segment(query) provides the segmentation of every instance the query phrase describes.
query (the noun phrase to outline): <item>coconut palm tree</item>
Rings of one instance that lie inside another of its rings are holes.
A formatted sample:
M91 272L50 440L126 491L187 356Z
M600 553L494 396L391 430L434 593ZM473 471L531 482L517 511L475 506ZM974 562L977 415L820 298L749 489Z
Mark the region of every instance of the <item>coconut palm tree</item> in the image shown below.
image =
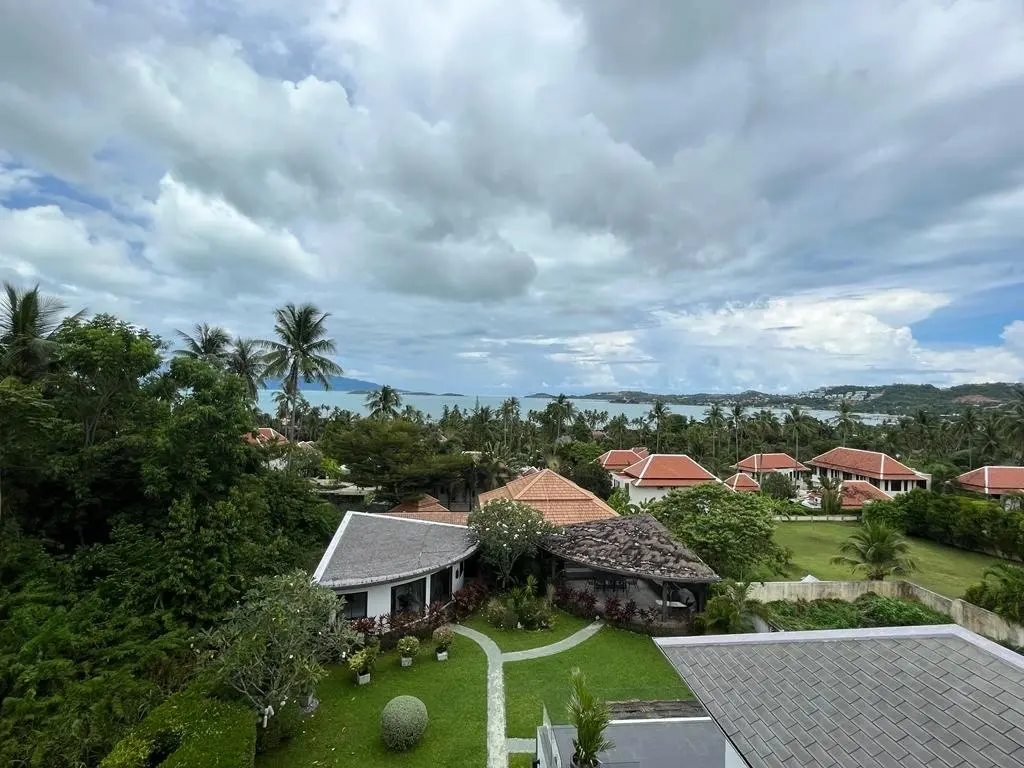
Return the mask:
M212 326L206 323L194 325L191 334L175 329L175 333L183 343L183 347L174 351L173 355L177 357L185 357L203 360L219 366L223 364L228 356L231 343L231 338L227 331L219 326Z
M31 379L44 372L52 361L56 351L55 335L62 321L62 316L68 307L58 298L40 294L38 284L30 289L20 291L12 284L5 281L3 295L0 299L0 376L9 373L24 380ZM68 318L76 321L84 314L84 309Z
M735 437L736 459L737 465L740 460L740 437L745 419L745 406L738 404L734 404L730 410L729 422L733 429Z
M893 575L902 576L916 570L916 563L910 556L910 546L904 536L878 521L865 523L840 546L838 555L831 559L832 564L849 565L854 572L863 572L868 580L882 580L887 576Z
M551 403L548 407L556 428L556 442L561 436L564 426L572 420L575 411L575 407L565 394L559 394Z
M978 450L981 464L993 464L1002 451L1003 445L1002 423L999 416L990 410L981 421L978 436Z
M978 431L979 425L978 411L972 406L967 406L958 416L954 424L954 431L958 440L957 447L959 449L963 442L966 442L968 453L968 466L973 468L973 450L974 440Z
M726 427L726 420L723 410L719 404L715 403L709 409L705 419L711 436L713 463L717 468L717 444L719 432Z
M264 356L256 340L245 338L236 338L226 359L227 370L241 378L245 386L247 395L250 401L254 403L258 400L258 390L265 386L265 374L266 366Z
M378 389L367 394L364 401L369 417L381 421L390 421L398 418L403 403L400 393L390 385L383 385Z
M266 376L282 377L282 389L292 400L292 416L289 426L294 436L295 408L300 380L308 383L319 382L325 390L330 388L330 377L343 374L342 367L327 356L336 352L335 342L328 337L325 322L329 314L321 311L313 304L307 303L298 306L290 303L274 311L276 339L260 341L259 346L266 351Z
M842 436L842 444L845 448L851 433L856 424L860 423L853 411L850 402L844 399L840 403L836 415L833 419L839 429Z
M1016 452L1017 461L1024 461L1024 388L1018 387L1015 391L1016 396L1013 402L1002 416L1000 420L1000 425L1004 431L1008 440Z
M817 478L820 491L820 505L821 513L827 516L840 515L842 511L842 479L825 476Z
M801 436L807 436L810 431L810 425L807 416L799 406L795 405L790 408L785 418L784 427L785 435L792 438L795 443L795 459L800 462L800 440Z
M629 419L625 414L619 413L607 423L607 436L612 441L616 448L622 449L629 437Z
M656 398L648 415L648 419L655 424L655 452L660 454L660 442L663 423L667 418L671 411L664 401Z
M781 427L778 417L770 409L761 409L755 415L753 421L757 435L760 440L765 446L769 446L775 443L778 437Z
M505 398L499 408L499 417L502 423L503 443L507 449L513 442L520 418L520 403L518 398L514 397Z

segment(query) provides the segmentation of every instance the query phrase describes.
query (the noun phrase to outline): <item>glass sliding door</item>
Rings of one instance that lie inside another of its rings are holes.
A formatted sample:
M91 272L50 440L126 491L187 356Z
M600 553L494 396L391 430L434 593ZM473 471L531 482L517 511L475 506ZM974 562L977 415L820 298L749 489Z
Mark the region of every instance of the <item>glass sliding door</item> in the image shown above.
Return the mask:
M391 605L393 613L410 613L421 614L425 611L426 589L426 577L410 582L392 587L391 594Z
M438 572L431 575L430 603L446 603L451 599L452 593L452 567L447 567Z

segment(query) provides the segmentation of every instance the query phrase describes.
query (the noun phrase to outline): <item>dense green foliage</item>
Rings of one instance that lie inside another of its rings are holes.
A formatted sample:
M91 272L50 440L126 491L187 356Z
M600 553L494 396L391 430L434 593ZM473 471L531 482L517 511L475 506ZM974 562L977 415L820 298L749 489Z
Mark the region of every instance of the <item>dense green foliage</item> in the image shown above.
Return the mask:
M708 602L703 613L700 617L700 624L697 628L709 634L734 634L754 631L753 618L762 614L760 604L750 599L749 594L751 586L750 582L737 582L729 579L714 585L713 596Z
M1008 563L1000 563L987 570L981 583L973 586L966 591L964 599L988 610L993 611L1009 621L1024 624L1024 567Z
M952 622L949 617L915 602L896 598L883 597L869 592L853 602L827 599L794 602L776 601L764 604L768 618L775 625L786 630L838 629L876 627L945 624Z
M190 690L172 695L148 714L144 721L131 731L100 764L100 768L149 768L158 756L167 756L160 768L192 768L197 765L221 768L250 768L253 762L256 743L257 727L252 710L239 702L218 700L197 691Z
M542 539L555 530L538 510L524 503L499 497L469 513L468 521L471 537L480 544L480 558L492 568L499 584L504 587L511 583L513 571L518 561L533 557Z
M760 481L760 487L762 492L769 496L778 500L788 500L794 498L796 494L795 484L790 477L779 472L770 472L763 475Z
M765 568L780 572L788 561L788 552L776 544L773 537L775 527L774 508L770 500L758 494L735 493L720 485L705 484L682 490L675 490L650 506L650 512L670 529L673 535L696 553L719 575L728 578L741 579Z
M899 496L890 502L876 502L866 507L863 514L865 520L880 521L909 535L976 551L993 551L1009 557L1024 558L1024 508L1014 504L1005 505L968 495L936 493L918 489Z
M425 734L429 721L427 709L422 700L410 695L401 695L394 698L385 705L381 714L381 737L385 746L391 751L406 751L417 745Z
M862 574L867 580L882 580L888 576L905 576L916 570L916 563L910 555L910 545L901 533L881 522L870 520L865 522L838 548L838 554L831 560L835 564L849 566L855 574Z
M305 480L287 471L269 471L263 451L242 439L256 426L246 382L219 361L181 354L164 364L165 346L151 334L111 316L72 317L61 323L39 313L54 306L43 297L14 292L0 308L0 751L1 765L95 766L127 732L170 695L185 688L198 671L190 638L225 615L260 576L289 570L307 561L310 549L323 545L337 521L337 513L317 502ZM181 764L210 765L193 759Z

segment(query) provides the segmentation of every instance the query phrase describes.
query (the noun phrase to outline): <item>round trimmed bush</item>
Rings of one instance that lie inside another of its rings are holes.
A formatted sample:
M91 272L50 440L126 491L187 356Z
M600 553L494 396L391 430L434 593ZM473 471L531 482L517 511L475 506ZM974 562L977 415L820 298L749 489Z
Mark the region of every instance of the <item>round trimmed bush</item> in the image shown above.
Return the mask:
M394 698L385 705L381 717L381 734L384 745L391 751L405 751L419 743L428 725L428 715L426 707L420 699L409 695L401 695Z

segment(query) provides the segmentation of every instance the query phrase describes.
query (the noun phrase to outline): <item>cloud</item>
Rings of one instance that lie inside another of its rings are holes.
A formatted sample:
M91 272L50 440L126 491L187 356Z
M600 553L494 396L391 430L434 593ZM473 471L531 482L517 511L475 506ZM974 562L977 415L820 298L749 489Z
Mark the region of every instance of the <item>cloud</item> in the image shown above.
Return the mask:
M384 0L233 0L144 4L67 0L57 15L35 3L3 4L0 14L0 199L5 207L0 266L3 276L43 280L52 291L90 291L90 306L127 308L160 332L201 318L253 335L266 334L272 305L310 299L332 312L343 363L372 377L422 376L418 387L485 391L503 385L532 391L542 381L569 388L727 389L900 379L945 382L1020 375L1020 334L1012 320L955 349L916 341L912 326L936 313L953 324L972 296L1024 282L1020 205L1024 197L1024 66L1019 3L903 0L684 3L654 0L632 7L613 0L523 0L512 15L499 0L445 0L429 4Z

